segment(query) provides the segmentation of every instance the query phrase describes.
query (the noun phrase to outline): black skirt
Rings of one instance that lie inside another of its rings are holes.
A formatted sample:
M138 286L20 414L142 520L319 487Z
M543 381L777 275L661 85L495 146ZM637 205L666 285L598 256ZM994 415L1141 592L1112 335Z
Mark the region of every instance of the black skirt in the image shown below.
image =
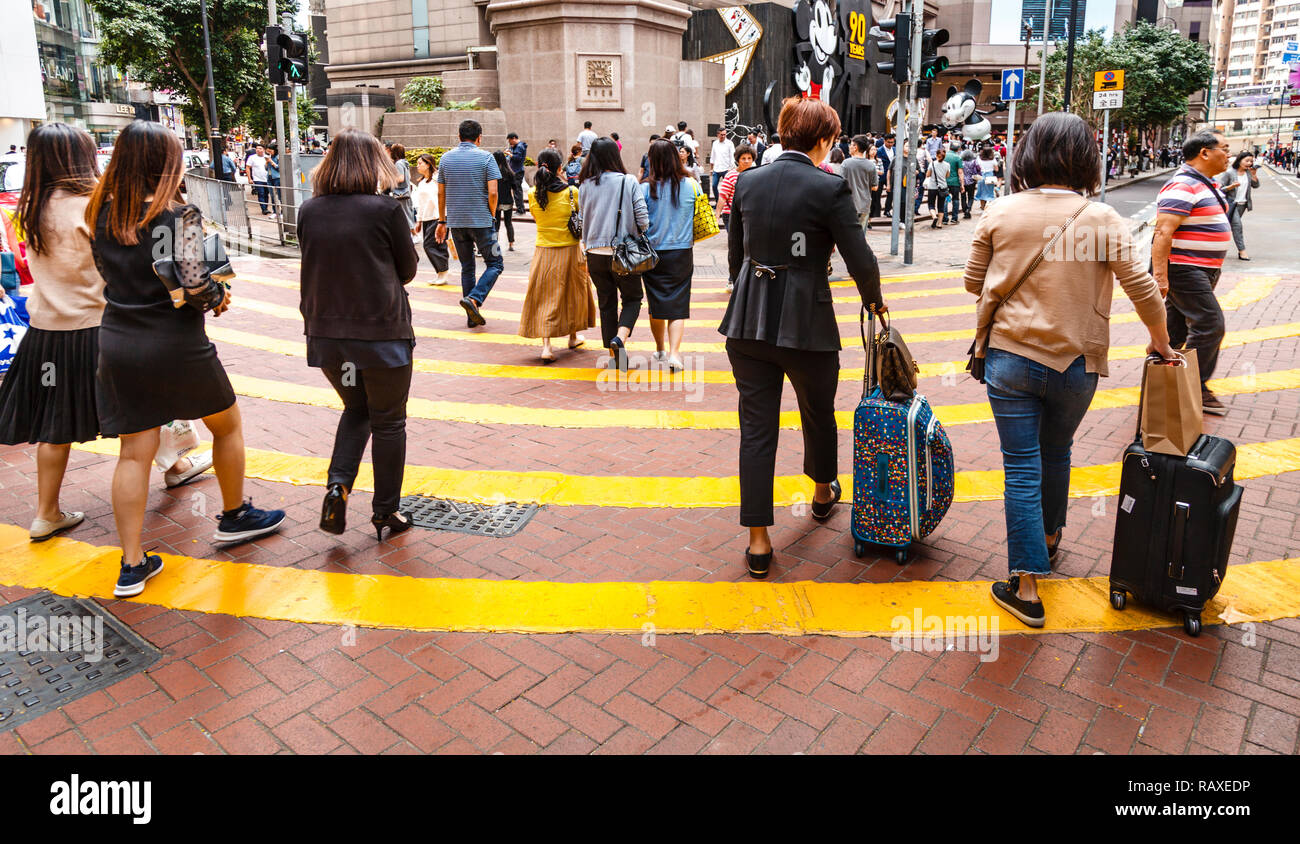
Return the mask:
M95 380L99 341L99 327L70 331L49 331L33 327L28 329L15 355L8 374L0 385L0 444L44 443L65 444L95 440L100 432L96 403Z
M233 390L214 347L202 329L202 314L195 313L198 325L187 319L175 327L148 315L118 314L110 301L100 329L99 365L96 392L101 429L105 435L133 434L177 420L199 420L230 408L236 401Z
M641 273L650 317L656 319L668 320L687 319L689 315L693 269L693 248L658 251L659 260L655 267Z

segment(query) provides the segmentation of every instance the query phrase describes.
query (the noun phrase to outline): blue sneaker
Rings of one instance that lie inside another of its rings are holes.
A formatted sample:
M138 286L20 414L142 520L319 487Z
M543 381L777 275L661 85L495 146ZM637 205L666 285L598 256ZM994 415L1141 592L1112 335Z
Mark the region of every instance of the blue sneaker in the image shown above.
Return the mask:
M285 518L285 512L281 510L264 511L252 507L250 498L238 508L232 511L223 512L219 520L219 525L214 537L214 541L224 543L234 543L247 541L277 531Z
M134 566L127 565L123 559L120 575L114 590L114 596L119 597L130 597L140 594L144 590L146 582L163 570L164 565L160 556L152 554L146 554L142 562Z

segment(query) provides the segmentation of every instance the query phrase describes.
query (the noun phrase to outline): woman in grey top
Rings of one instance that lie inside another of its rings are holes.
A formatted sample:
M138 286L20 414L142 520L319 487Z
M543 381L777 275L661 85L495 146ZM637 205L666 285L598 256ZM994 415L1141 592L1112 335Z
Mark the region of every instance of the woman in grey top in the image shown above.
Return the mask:
M629 368L625 345L639 316L643 295L642 281L639 274L623 275L613 271L613 248L626 237L644 233L650 224L647 206L635 177L627 174L616 142L606 136L593 141L579 176L579 206L583 221L582 239L590 277L596 289L603 345L610 350L608 359L602 358L598 365L603 368L613 366L624 372Z
M1260 187L1254 156L1244 151L1237 155L1230 168L1216 178L1221 188L1228 207L1228 216L1239 260L1247 261L1251 260L1246 252L1242 222L1242 215L1253 208L1253 189Z
M390 154L398 174L398 182L390 191L391 196L396 199L406 214L411 228L415 228L417 220L412 195L413 184L410 175L410 166L406 159L404 146L399 143L393 143L389 149Z

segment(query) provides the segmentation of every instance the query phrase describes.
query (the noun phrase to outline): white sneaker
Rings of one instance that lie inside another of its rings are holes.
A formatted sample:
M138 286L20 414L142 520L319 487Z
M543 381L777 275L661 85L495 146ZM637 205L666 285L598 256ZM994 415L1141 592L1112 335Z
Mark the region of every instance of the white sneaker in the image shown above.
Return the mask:
M442 272L437 274L436 278L428 283L431 286L443 286L447 284L447 280L448 272Z
M667 358L667 363L671 372L679 372L684 370L684 365L678 357L675 356Z
M39 519L33 519L30 530L30 542L36 542L45 541L80 524L84 519L84 514L80 512L69 512L61 511L59 520L50 521Z
M726 293L731 294L734 290L734 284L732 281L728 281L726 288Z
M652 354L651 363L654 364L659 364L667 361L667 353L664 351L657 351Z
M164 474L165 487L170 489L185 485L212 467L213 463L212 451L208 451L199 455L191 456L189 460L191 464L190 468L178 473L174 473L169 471Z

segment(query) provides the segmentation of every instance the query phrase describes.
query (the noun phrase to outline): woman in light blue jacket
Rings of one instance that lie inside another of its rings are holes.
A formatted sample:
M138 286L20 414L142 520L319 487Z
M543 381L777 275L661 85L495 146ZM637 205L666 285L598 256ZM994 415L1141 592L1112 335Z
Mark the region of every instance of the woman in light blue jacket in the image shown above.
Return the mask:
M696 197L702 192L699 184L689 177L673 142L660 139L651 143L648 154L649 172L646 182L640 186L649 214L648 239L660 258L657 265L642 275L651 321L651 330L656 344L655 361L666 362L672 372L684 369L680 354L685 321L689 316L691 279L693 274L694 210Z

